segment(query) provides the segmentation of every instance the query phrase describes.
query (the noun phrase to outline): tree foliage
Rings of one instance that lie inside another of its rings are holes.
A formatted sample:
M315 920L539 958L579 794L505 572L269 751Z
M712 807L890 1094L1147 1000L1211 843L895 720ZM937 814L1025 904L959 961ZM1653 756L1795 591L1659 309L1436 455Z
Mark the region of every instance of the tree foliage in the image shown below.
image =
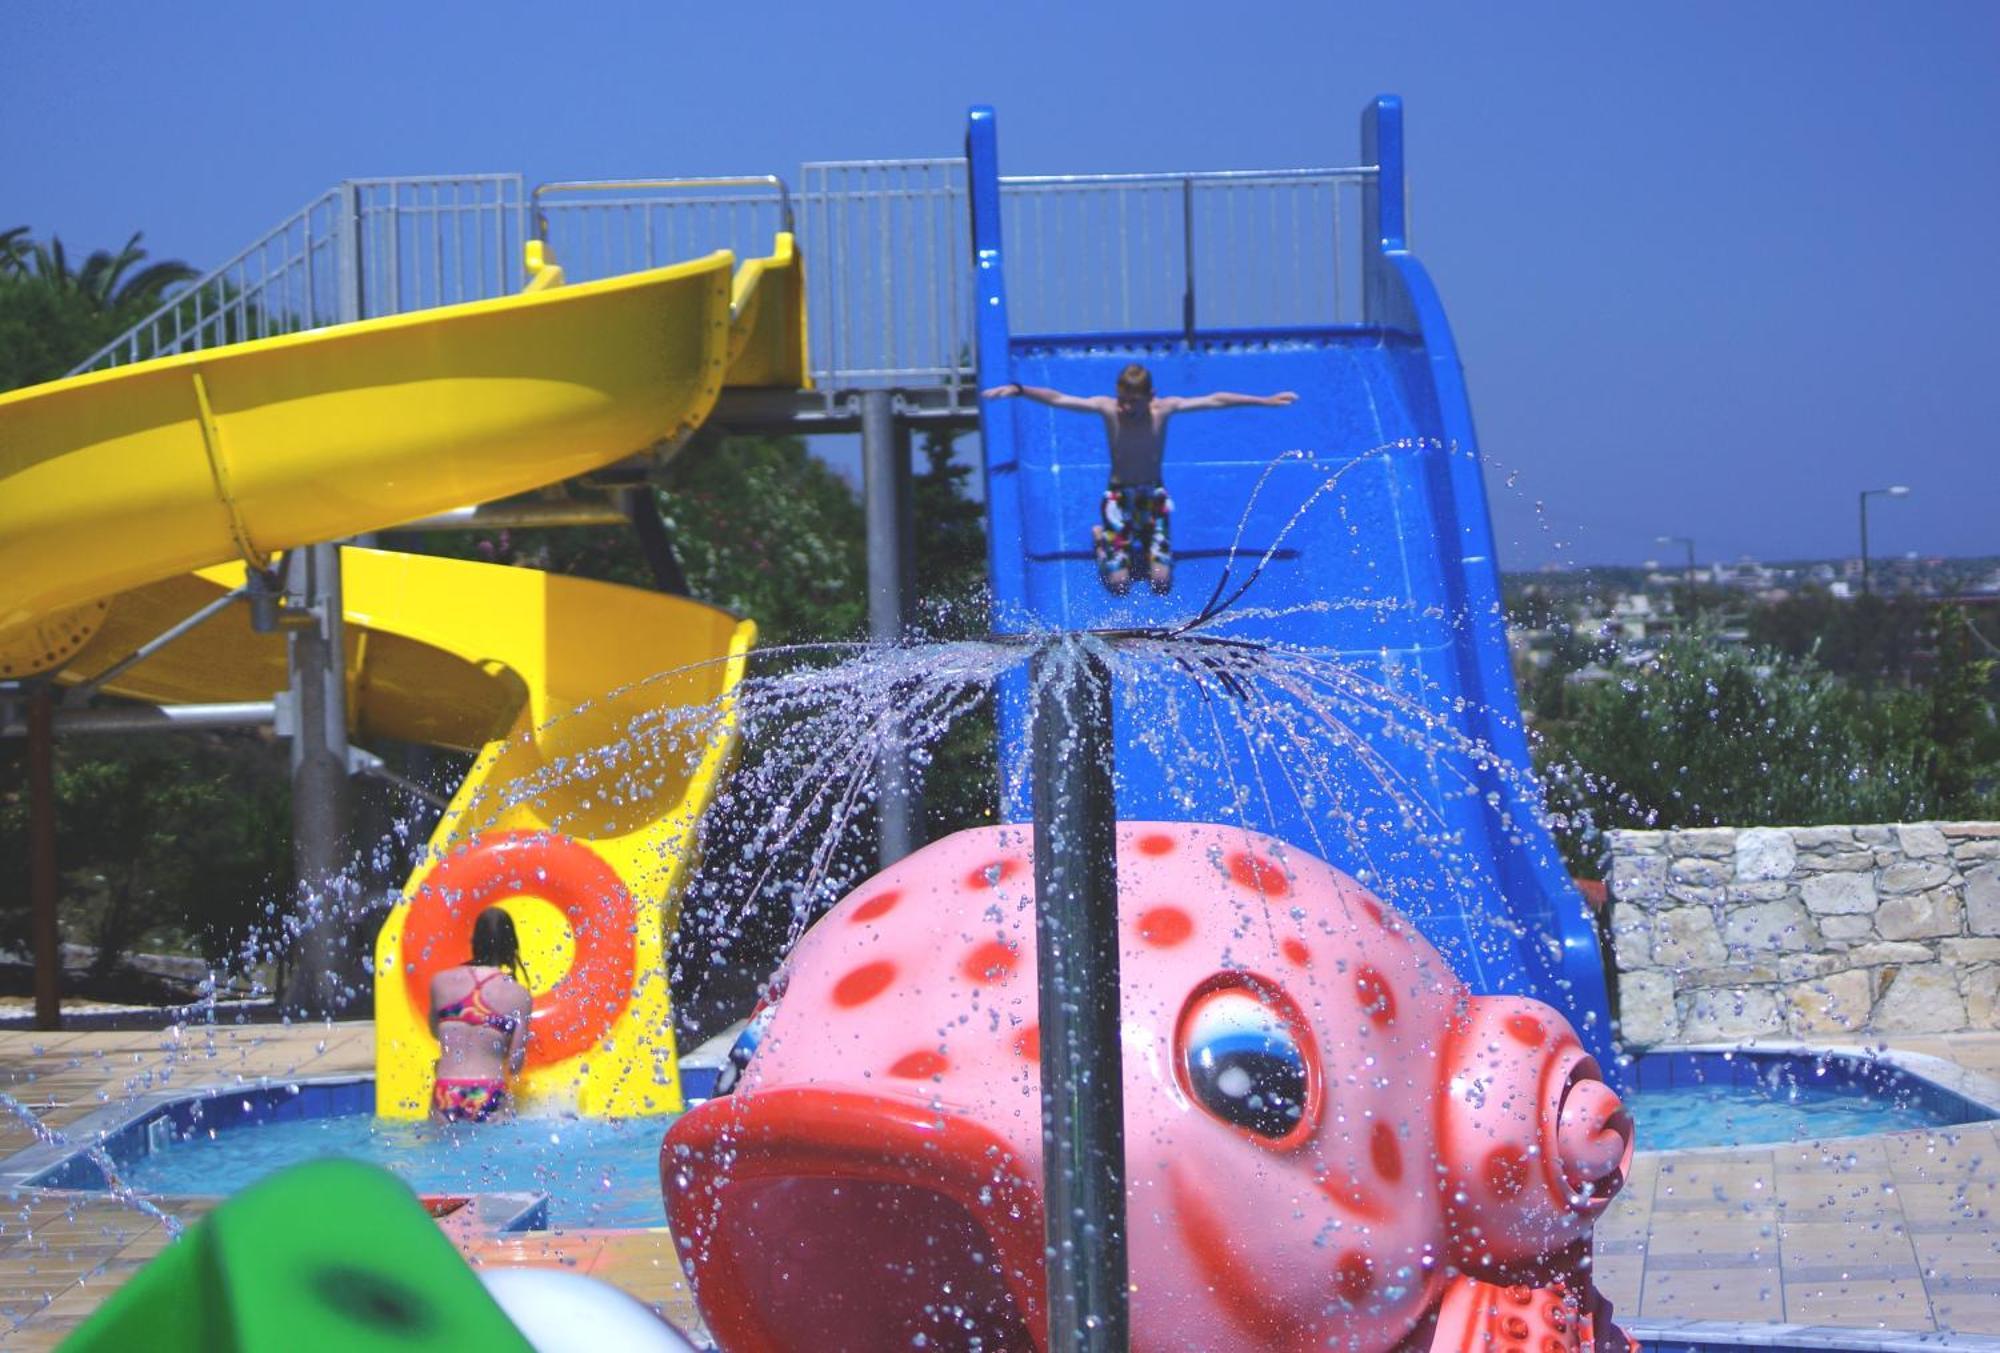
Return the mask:
M662 514L677 544L693 596L757 620L763 646L856 638L866 629L865 543L863 511L854 491L796 438L699 439L666 467L659 490Z
M1795 658L1809 658L1832 674L1868 685L1878 682L1908 684L1917 678L1933 623L1932 606L1923 599L1906 593L1890 597L1873 594L1848 599L1838 598L1819 588L1754 608L1747 617L1750 642Z
M173 259L148 263L137 232L118 251L94 250L76 267L59 237L40 242L30 240L27 226L0 231L0 391L56 379L159 306L172 287L197 275L191 266Z
M1985 646L1963 607L1948 605L1938 609L1934 622L1935 667L1925 691L1924 728L1927 774L1933 808L1937 817L1982 818L2000 816L2000 712L1995 705L1996 661L1983 655Z
M62 886L61 926L65 940L97 949L91 975L103 978L138 944L196 952L217 963L240 951L270 905L287 894L289 789L282 748L259 734L151 735L111 747L85 739L58 743L55 784L58 865ZM0 869L9 878L26 878L29 807L22 783L20 743L13 743L0 778ZM0 922L9 948L25 947L26 909L9 909Z
M1546 726L1537 754L1574 865L1585 871L1595 867L1596 832L1613 827L1662 828L1915 821L1984 816L2000 805L2000 743L1991 696L1994 664L1977 656L1962 615L1948 608L1936 620L1937 665L1927 686L1867 688L1837 676L1809 657L1721 644L1704 631L1676 638L1635 667L1572 693L1570 719Z

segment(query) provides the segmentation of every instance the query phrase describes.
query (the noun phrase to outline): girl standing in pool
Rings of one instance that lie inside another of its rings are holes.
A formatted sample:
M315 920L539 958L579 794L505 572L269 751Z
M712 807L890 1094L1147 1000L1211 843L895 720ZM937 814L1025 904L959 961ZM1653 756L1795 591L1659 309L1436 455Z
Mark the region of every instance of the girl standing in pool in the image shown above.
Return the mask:
M433 1116L443 1121L485 1121L508 1107L508 1082L524 1065L533 999L524 982L526 974L519 957L517 936L510 916L496 907L480 913L473 928L471 962L437 973L430 987L430 1026L440 1045L433 1090Z

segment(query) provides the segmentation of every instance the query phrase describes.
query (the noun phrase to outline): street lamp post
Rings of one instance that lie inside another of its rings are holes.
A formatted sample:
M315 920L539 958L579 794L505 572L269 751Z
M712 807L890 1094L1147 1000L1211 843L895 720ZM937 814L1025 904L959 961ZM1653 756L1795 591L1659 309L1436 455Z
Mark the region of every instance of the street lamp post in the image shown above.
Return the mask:
M1691 623L1695 617L1698 610L1696 584L1695 541L1690 537L1661 535L1655 539L1657 544L1682 544L1686 552L1685 573L1688 596L1688 615Z
M1889 487L1861 491L1859 495L1860 551L1863 589L1864 595L1872 593L1870 573L1868 535L1868 499L1873 496L1903 497L1911 493L1907 485L1894 485Z

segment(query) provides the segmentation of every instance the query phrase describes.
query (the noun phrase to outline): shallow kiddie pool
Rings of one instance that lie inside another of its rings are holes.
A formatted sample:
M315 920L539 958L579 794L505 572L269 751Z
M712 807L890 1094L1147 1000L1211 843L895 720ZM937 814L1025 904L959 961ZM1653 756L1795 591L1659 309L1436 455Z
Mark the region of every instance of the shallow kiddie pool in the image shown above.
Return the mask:
M1638 1150L1661 1150L1758 1145L1953 1126L2000 1117L2000 1105L1984 1103L1881 1058L1859 1053L1782 1051L1703 1051L1645 1053L1632 1066L1633 1091L1625 1096L1636 1126Z
M123 1184L146 1194L227 1195L296 1161L337 1154L385 1166L426 1194L546 1194L546 1224L565 1227L641 1228L664 1225L658 1174L659 1143L671 1117L626 1120L532 1119L482 1125L383 1122L373 1117L371 1081L352 1079L267 1086L198 1096L152 1096L71 1132L72 1142L99 1141ZM1854 1053L1706 1051L1645 1054L1631 1068L1636 1089L1629 1097L1642 1151L1737 1146L1950 1126L2000 1117L2000 1106L1988 1105L1886 1061ZM108 1185L103 1169L82 1150L41 1147L0 1164L0 1181L42 1187L101 1189ZM705 1090L711 1073L689 1081L690 1092Z
M659 1146L671 1117L620 1120L540 1119L474 1124L384 1121L364 1112L208 1132L200 1129L138 1159L124 1175L124 1183L146 1194L230 1194L293 1163L325 1156L345 1157L385 1167L425 1194L543 1193L549 1198L548 1223L558 1227L646 1228L665 1225L659 1177Z

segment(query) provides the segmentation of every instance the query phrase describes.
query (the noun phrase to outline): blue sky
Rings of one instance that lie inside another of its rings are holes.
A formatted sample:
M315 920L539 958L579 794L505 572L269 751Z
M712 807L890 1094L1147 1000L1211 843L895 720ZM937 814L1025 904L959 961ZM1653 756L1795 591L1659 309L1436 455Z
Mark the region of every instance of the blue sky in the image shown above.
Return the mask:
M506 169L544 178L794 170L805 159L952 154L968 104L994 102L1010 173L1353 163L1359 108L1382 90L1406 98L1415 246L1439 284L1461 345L1486 454L1504 564L1635 561L1661 554L1658 534L1694 535L1704 559L1852 553L1857 489L1905 481L1914 493L1870 512L1875 553L2000 553L2000 345L1993 333L2000 269L2000 6L1980 0L1662 5L1376 3L955 6L947 3L533 6L505 3L281 5L232 0L178 6L14 0L0 41L0 217L83 248L115 244L140 227L156 254L216 262L341 177Z

